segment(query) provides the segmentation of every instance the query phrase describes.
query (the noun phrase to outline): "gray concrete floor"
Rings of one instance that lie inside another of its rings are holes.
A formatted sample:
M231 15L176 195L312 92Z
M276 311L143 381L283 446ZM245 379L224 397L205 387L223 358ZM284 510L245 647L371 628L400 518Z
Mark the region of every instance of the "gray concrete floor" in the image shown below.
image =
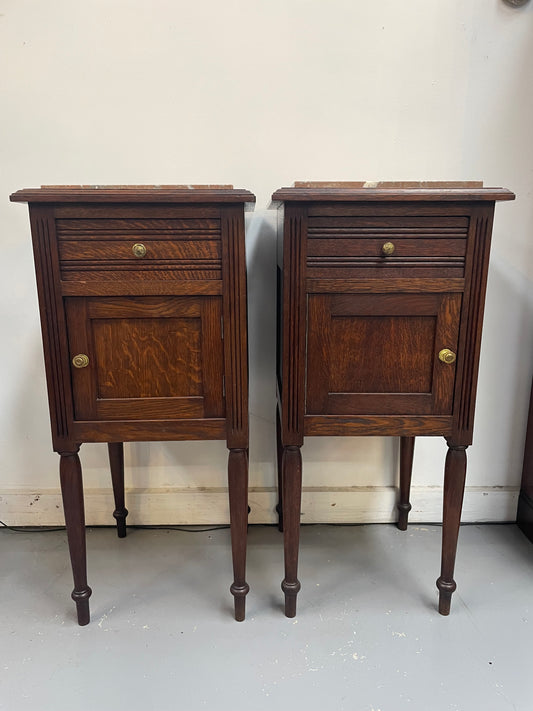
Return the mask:
M300 709L322 711L529 711L533 708L532 661L533 547L514 525L465 526L461 529L456 574L458 584L449 618L438 616L435 584L440 562L440 527L414 525L404 534L391 525L311 526L302 528L299 578L302 583L297 618L290 620L283 616L280 583L283 574L282 537L274 527L251 526L249 533L248 568L249 593L246 622L236 623L232 618L229 531L193 532L130 529L126 539L118 540L113 529L89 529L87 535L92 621L88 627L78 628L70 596L71 576L65 532L25 533L0 530L0 709L10 711L152 711Z

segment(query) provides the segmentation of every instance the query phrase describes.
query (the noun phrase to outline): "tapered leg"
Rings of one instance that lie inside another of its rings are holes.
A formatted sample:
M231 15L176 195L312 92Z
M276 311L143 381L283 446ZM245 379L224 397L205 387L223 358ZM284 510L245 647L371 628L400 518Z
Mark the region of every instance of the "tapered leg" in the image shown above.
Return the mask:
M301 586L297 577L298 565L302 477L302 463L300 447L295 446L284 447L282 461L282 492L284 539L285 577L281 585L282 589L285 594L285 615L290 618L296 616L296 599Z
M439 612L443 615L448 615L450 611L451 597L456 588L456 584L453 578L460 521L463 500L466 471L466 446L455 446L449 443L445 466L443 514L441 574L436 583L439 590Z
M108 447L112 482L115 504L115 508L113 515L116 520L118 537L126 537L126 518L129 512L125 507L124 480L124 455L122 442L116 443L108 443Z
M278 529L281 533L283 530L283 498L282 493L283 489L282 480L282 462L283 452L281 430L281 422L279 406L276 409L276 432L277 454L277 464L278 486L278 502L276 506L276 510L278 514Z
M400 484L399 501L397 505L398 511L398 520L397 527L404 532L407 528L409 511L411 510L410 497L410 492L414 451L415 437L410 437L402 436L400 439Z
M92 590L87 584L85 524L82 477L80 461L77 452L61 452L60 465L60 477L64 511L67 533L74 583L72 597L76 604L78 621L79 625L86 625L90 622L89 600Z
M229 453L228 466L228 479L230 514L230 520L234 581L229 590L234 595L235 619L242 622L245 618L245 602L249 587L245 579L246 563L246 553L248 514L248 458L246 449L231 449Z

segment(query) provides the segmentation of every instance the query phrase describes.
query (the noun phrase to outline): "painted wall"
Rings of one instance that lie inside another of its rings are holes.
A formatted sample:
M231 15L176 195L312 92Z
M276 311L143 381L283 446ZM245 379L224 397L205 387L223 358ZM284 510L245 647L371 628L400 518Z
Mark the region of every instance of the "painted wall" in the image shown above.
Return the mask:
M513 188L517 202L497 205L483 341L474 445L470 450L464 520L512 520L515 514L533 362L533 2L517 11L498 0L384 0L378 3L331 0L214 1L136 0L0 0L0 189L1 269L0 519L12 524L61 523L56 454L52 454L27 209L7 199L18 188L52 184L232 183L257 193L257 209L247 220L251 389L251 521L274 521L275 489L274 444L274 339L275 271L274 216L267 208L272 190L298 180L484 179L485 184ZM126 446L128 505L131 523L218 522L227 520L224 443L135 443ZM398 441L380 438L315 438L304 445L304 521L393 521ZM444 442L430 437L417 442L413 480L413 521L440 520ZM105 445L82 446L88 523L111 523L112 503Z

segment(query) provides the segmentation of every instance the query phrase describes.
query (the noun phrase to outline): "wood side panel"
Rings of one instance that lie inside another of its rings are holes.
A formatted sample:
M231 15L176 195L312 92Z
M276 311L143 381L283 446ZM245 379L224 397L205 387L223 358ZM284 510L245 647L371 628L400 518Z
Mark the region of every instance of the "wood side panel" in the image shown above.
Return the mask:
M461 316L461 328L459 346L458 378L455 397L458 407L456 414L456 426L454 430L454 444L470 445L472 441L479 360L491 240L494 209L494 202L483 206L477 205L472 206L472 216L469 235L469 247L467 255L467 280Z
M247 306L244 216L241 208L237 206L225 206L221 210L222 266L224 290L223 295L224 365L228 449L248 448L248 359L247 336Z
M39 300L43 344L53 445L55 451L65 451L71 444L70 424L73 416L72 394L71 389L68 346L62 300L59 285L59 264L54 220L52 207L30 205L30 218L36 273L37 288Z
M307 208L297 205L291 206L285 208L283 256L283 333L282 376L283 390L282 413L282 440L284 446L303 444L303 421L305 406L305 343L306 321L305 274L307 219Z

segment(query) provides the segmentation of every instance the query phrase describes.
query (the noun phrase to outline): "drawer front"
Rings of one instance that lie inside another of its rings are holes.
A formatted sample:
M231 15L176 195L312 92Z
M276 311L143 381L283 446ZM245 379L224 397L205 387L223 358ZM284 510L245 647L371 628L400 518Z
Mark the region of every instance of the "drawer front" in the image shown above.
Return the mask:
M128 280L159 279L221 279L221 255L220 222L216 219L123 219L103 218L99 219L60 219L56 220L61 277L63 281L105 281L117 279L117 272L125 272Z
M344 216L332 217L310 216L308 224L307 263L307 278L376 278L409 276L423 278L443 277L448 278L464 278L468 224L468 217L400 216L380 217L358 216Z

